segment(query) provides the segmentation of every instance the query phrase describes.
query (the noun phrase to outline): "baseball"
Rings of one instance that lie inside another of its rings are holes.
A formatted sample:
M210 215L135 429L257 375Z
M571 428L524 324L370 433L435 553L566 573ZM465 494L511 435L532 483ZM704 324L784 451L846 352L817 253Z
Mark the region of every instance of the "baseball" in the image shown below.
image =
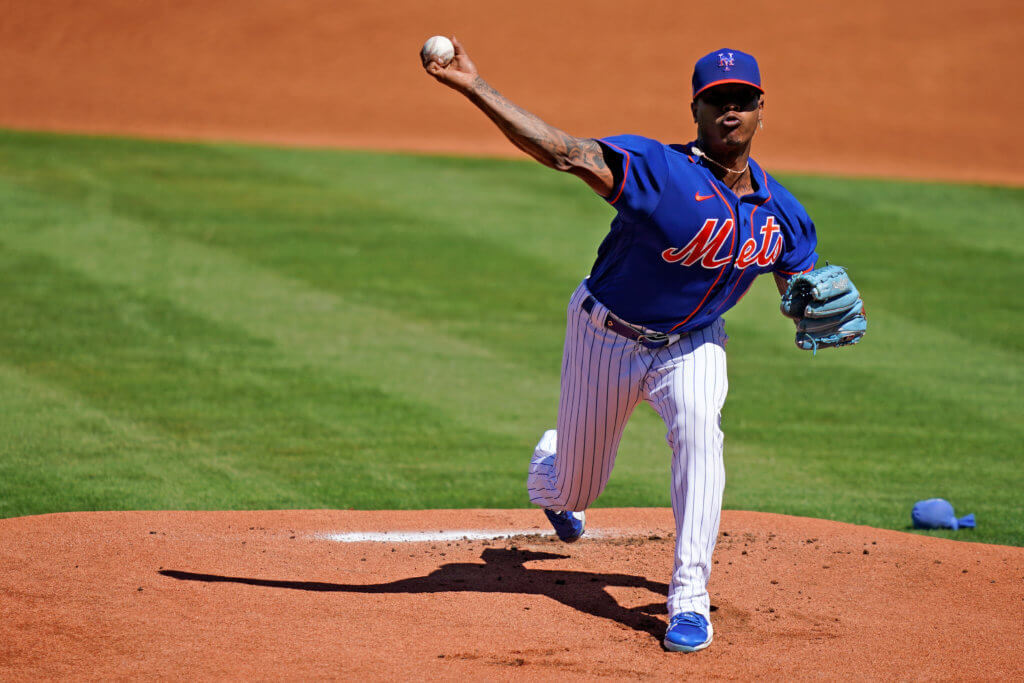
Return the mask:
M447 38L443 36L433 36L426 41L422 48L420 53L421 59L425 65L432 60L436 61L442 66L446 66L450 63L454 56L454 47L451 41Z

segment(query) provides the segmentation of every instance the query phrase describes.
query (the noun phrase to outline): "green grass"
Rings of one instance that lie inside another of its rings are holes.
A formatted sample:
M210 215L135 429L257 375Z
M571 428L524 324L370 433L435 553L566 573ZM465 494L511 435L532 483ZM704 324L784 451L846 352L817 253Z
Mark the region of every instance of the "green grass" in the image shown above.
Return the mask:
M576 180L521 162L142 141L0 131L0 516L97 509L526 507L525 467L536 438L554 422L566 298L588 269L613 212ZM1024 545L1021 373L1021 269L1024 190L800 177L784 178L818 222L822 256L849 267L868 304L870 333L858 347L809 355L792 347L792 325L778 314L775 288L766 278L728 315L730 388L726 411L727 507L772 511L904 529L914 500L941 495L979 518L977 531L939 534L962 539ZM659 419L645 406L632 420L602 506L667 506L669 453Z

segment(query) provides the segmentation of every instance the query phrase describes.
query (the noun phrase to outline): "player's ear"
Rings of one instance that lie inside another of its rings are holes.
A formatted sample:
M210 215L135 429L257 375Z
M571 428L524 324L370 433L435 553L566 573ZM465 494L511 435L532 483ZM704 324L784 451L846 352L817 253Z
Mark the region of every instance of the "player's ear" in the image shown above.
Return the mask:
M696 100L691 102L691 111L694 123L697 123L697 104Z

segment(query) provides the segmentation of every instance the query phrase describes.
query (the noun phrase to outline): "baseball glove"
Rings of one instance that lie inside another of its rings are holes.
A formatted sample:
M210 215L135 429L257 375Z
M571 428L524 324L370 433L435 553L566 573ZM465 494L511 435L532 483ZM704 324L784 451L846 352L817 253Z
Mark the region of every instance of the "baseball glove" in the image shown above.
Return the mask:
M797 327L795 342L798 348L815 352L819 349L856 344L866 332L866 321L863 304L858 291L852 283L845 269L839 266L826 264L826 266L792 277L782 298L780 307L783 314L795 320Z

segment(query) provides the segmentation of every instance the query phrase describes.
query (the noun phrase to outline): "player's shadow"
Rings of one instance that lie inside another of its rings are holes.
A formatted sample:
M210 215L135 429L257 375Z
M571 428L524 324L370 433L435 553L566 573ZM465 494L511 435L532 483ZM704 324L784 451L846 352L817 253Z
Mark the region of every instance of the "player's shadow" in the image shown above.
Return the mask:
M481 556L485 563L454 563L442 565L426 576L415 577L379 584L350 584L262 579L204 574L173 570L159 570L160 575L182 580L239 583L249 585L310 591L385 594L408 593L412 594L454 592L515 593L543 595L579 611L617 622L635 630L648 633L660 641L666 624L652 615L668 613L664 601L630 608L623 607L606 591L608 587L644 588L662 597L667 594L668 585L635 575L526 568L523 563L536 560L567 559L567 555L514 549L486 548Z

